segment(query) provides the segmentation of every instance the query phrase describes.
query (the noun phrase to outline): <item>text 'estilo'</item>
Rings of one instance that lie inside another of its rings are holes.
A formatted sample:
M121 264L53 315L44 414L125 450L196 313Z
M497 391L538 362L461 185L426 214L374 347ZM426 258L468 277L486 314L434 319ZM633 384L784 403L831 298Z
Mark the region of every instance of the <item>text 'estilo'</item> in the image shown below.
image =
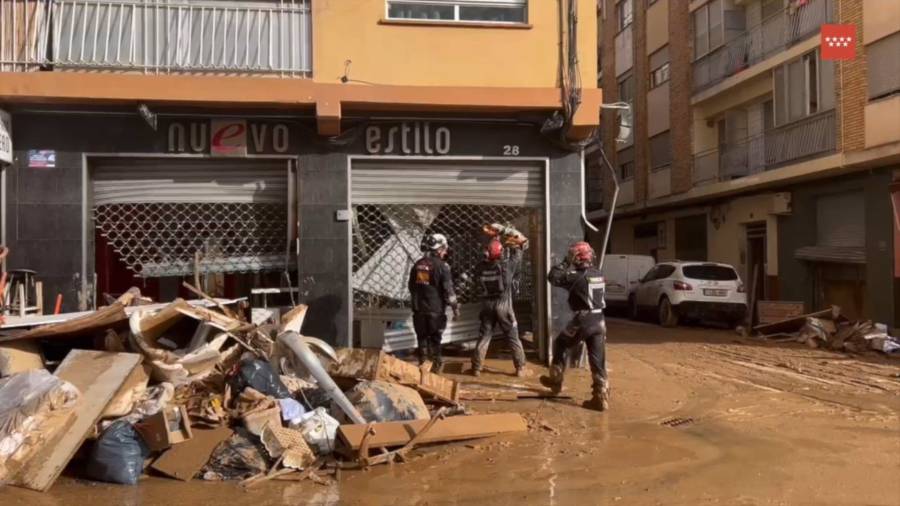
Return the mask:
M438 155L445 155L449 153L451 148L451 134L449 128L443 127L432 128L430 122L404 122L398 125L389 126L373 125L366 128L366 151L370 154Z

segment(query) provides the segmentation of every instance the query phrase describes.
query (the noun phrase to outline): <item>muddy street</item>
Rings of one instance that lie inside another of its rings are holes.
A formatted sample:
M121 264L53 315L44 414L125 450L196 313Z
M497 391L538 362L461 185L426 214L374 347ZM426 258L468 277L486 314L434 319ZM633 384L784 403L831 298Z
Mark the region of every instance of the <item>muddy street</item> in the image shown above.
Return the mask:
M609 367L613 391L611 412L601 414L584 410L579 404L590 393L587 371L569 371L565 392L572 399L469 402L470 408L479 413L518 411L530 422L527 434L420 449L410 463L342 473L336 485L324 486L311 483L272 482L246 491L234 484L182 482L153 477L143 479L137 487L103 485L63 476L46 495L8 487L0 491L5 504L52 505L75 504L254 504L561 504L900 505L900 361L876 355L852 356L787 344L777 345L739 337L732 332L697 328L664 329L653 325L614 320L609 324ZM492 359L478 383L525 385L537 389L541 369L532 363L529 378L514 378L511 361Z

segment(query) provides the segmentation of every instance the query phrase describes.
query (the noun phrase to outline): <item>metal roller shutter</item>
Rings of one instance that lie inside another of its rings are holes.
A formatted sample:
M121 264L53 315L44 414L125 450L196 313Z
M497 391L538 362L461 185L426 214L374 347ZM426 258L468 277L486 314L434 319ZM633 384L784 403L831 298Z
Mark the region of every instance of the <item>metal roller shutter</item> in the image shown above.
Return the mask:
M353 204L431 204L435 203L542 207L544 201L543 164L518 162L507 163L452 161L428 161L406 162L365 160L354 162L351 177L351 196Z
M366 159L354 161L351 170L351 203L353 210L353 262L352 279L354 312L363 346L382 347L390 351L415 347L416 341L410 317L409 294L406 284L411 266L421 256L420 245L426 233L441 232L449 238L453 255L450 263L453 270L455 288L462 307L460 319L449 321L443 336L446 343L478 338L480 301L476 284L472 281L477 263L482 259L482 225L493 222L510 223L529 235L535 245L543 243L536 234L541 233L545 202L544 163L515 160L492 161L442 160L391 161ZM534 247L525 254L518 287L514 294L517 304L531 309L518 312L519 322L526 328L535 328L532 316L538 314L534 274Z
M287 175L285 161L254 160L143 159L118 158L100 161L92 167L94 205L133 203L284 203L287 193Z
M288 182L287 162L275 160L250 160L163 158L150 159L110 158L93 160L91 166L94 225L121 262L138 276L149 277L184 276L195 272L195 255L200 254L199 268L208 273L234 273L284 269L287 264Z
M865 231L865 199L862 191L844 194L830 195L819 197L817 203L817 245L821 246L855 248L864 248L866 236Z

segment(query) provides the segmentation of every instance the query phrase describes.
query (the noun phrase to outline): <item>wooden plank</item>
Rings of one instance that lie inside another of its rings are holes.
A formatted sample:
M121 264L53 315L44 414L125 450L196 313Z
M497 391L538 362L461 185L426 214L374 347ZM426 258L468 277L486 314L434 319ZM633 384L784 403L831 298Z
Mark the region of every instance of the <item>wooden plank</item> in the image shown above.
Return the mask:
M125 321L127 317L123 303L118 302L109 306L105 306L96 311L77 318L60 323L41 326L20 334L0 337L0 342L12 341L22 339L45 339L89 335L109 328Z
M759 325L765 325L795 318L804 314L806 305L802 302L788 301L769 301L759 300L757 306Z
M152 464L151 468L170 477L184 481L189 481L199 472L208 461L215 448L232 435L232 430L228 428L205 429L194 428L192 438L182 443L173 446Z
M417 443L422 444L447 442L487 437L499 434L527 431L527 423L521 415L512 413L481 415L459 416L437 421L431 429ZM430 420L417 420L402 422L371 423L374 433L367 438L367 446L374 449L407 445L428 424ZM337 434L337 438L344 451L357 452L361 447L367 428L366 424L340 425Z
M191 308L182 298L176 298L173 302L154 313L150 311L143 312L138 325L140 329L140 336L152 346L157 346L157 339L173 326L186 316L177 310L180 308Z
M204 307L194 306L188 306L184 307L180 306L175 310L184 315L195 319L199 321L203 321L208 323L214 327L227 332L232 332L243 329L252 327L252 325L211 310Z
M44 369L44 364L40 347L36 341L18 341L0 344L0 377L8 376L16 373L37 369Z
M281 317L281 331L292 331L300 334L308 309L308 305L301 304L292 309Z
M413 387L425 395L449 403L454 403L458 401L458 395L459 387L458 382L440 375L425 371L413 364L401 360L380 350L368 349L352 349L342 348L335 351L339 360L330 362L328 369L329 374L336 379L378 380L391 382Z
M838 320L840 317L840 308L836 306L832 306L831 308L817 312L803 315L764 325L757 325L753 330L764 335L796 332L800 330L805 323L807 318L818 318L832 320Z
M23 468L14 481L14 485L40 491L47 491L74 455L96 423L110 401L135 368L140 364L142 358L139 354L105 352L86 350L72 350L66 357L55 373L57 377L70 383L78 389L81 395L75 408L76 416L65 432L41 448Z

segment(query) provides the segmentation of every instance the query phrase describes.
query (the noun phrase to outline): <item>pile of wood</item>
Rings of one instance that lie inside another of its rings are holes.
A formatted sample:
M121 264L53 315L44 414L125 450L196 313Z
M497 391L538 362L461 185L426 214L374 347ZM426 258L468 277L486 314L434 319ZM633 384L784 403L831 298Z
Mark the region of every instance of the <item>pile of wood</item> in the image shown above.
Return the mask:
M377 350L339 349L317 355L332 381L344 392L367 382L385 383L409 390L422 408L418 419L392 420L363 419L366 423L341 423L334 392L317 383L276 337L301 330L307 308L299 305L276 322L250 323L249 310L238 300L217 300L188 285L199 298L159 304L146 303L135 289L94 312L55 316L49 324L29 326L20 322L0 330L0 376L9 377L40 369L55 369L53 375L78 391L77 400L63 410L39 418L40 423L26 428L34 433L0 481L40 491L48 489L84 444L92 445L114 423L129 422L152 454L147 472L177 479L239 479L247 487L271 480L311 480L320 483L334 478L339 469L402 461L416 446L471 439L527 430L526 421L518 414L468 415L460 403L460 384L450 379ZM251 366L271 376L272 390L240 383L242 369ZM69 349L59 365L49 356Z

